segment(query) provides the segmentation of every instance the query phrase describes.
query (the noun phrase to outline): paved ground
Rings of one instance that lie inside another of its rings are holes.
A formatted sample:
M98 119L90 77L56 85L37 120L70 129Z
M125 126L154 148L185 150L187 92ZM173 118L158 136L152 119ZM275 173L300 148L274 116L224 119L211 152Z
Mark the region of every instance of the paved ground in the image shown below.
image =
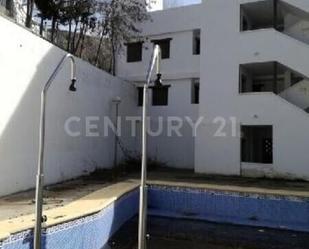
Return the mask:
M76 192L81 192L78 194L73 195L73 198L70 194L70 190L67 190L65 192L61 191L61 193L66 193L62 196L57 197L58 200L64 200L66 204L60 204L61 206L50 208L49 210L45 210L43 214L47 216L47 221L44 222L44 227L50 227L81 218L81 217L89 216L97 213L115 202L118 199L125 194L139 187L139 182L135 180L125 180L112 184L101 185L101 188L84 196L81 196L78 199L73 199L87 192L93 185L86 185L80 188L77 185L74 188ZM18 217L7 219L0 221L0 241L8 238L11 234L15 234L19 232L26 231L34 227L35 218L33 213L34 208L32 203L32 211L28 210L28 206L26 211L25 208L21 208L13 201L11 207L12 209L16 210L14 215ZM55 186L52 188L59 189L63 189L64 187L63 185L58 185L58 187ZM29 214L25 215L25 212L28 210ZM44 207L48 207L48 205L44 205ZM23 215L20 212L23 212Z
M44 195L44 210L48 210L66 205L76 200L93 192L111 184L112 180L99 174L98 177L102 179L97 179L93 177L82 177L78 179L50 186L45 188ZM0 221L10 219L16 218L21 216L30 214L34 213L34 204L35 194L34 190L31 190L0 198Z
M206 175L199 175L187 170L157 169L149 172L149 179L153 182L168 181L171 185L176 184L186 184L190 186L200 186L208 188L231 191L240 191L281 194L290 195L303 196L309 198L309 182L297 181L276 180L262 179L255 179L235 177L229 177ZM44 192L44 209L48 210L66 205L78 199L113 183L129 178L138 179L139 173L132 173L121 176L116 182L113 171L99 171L89 176L78 178L78 179L47 187ZM14 218L34 213L34 191L28 191L0 198L0 221Z
M297 192L304 193L304 195L309 194L309 182L301 181L292 181L276 179L256 178L248 178L233 176L222 176L214 175L196 174L192 171L188 170L159 169L158 169L150 172L148 176L150 180L160 180L176 182L180 182L203 183L212 184L226 186L234 186L256 188L266 189L273 190L280 190L293 191ZM137 175L134 176L137 177Z

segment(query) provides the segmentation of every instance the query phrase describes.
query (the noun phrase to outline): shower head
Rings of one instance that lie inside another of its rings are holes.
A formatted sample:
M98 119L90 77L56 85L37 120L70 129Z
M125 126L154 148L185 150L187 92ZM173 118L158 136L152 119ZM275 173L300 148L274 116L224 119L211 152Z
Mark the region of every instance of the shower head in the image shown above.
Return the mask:
M163 86L162 81L162 75L163 74L159 73L158 72L156 80L154 82L154 87L162 87Z
M76 62L73 56L74 55L69 54L68 53L67 58L69 58L71 62L71 83L69 89L70 91L75 92L76 92L77 89L76 88L75 84L77 80L76 73Z
M71 80L71 84L69 88L70 91L75 92L76 92L77 89L76 88L75 84L77 80L76 78L72 78Z

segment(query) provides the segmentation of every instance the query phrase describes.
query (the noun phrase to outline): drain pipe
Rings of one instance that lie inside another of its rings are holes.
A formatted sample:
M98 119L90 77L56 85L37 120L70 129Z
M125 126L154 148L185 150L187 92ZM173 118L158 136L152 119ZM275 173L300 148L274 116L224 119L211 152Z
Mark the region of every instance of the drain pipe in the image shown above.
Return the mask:
M66 59L70 59L71 63L71 84L68 90L75 92L76 90L75 86L76 78L76 64L74 58L71 54L66 54L61 60L55 69L46 83L41 93L41 105L40 120L39 143L39 155L37 171L36 185L35 208L35 218L34 241L34 249L41 249L42 224L42 222L47 221L47 218L42 216L43 206L43 196L44 174L44 165L45 129L46 105L46 96L48 90L55 78L62 68L66 60Z
M118 163L118 130L118 124L119 110L119 106L121 102L121 98L119 97L115 97L112 101L115 105L116 110L115 111L115 129L114 146L114 160L113 165L115 170L116 170Z
M160 69L160 63L161 51L159 45L155 45L147 74L146 82L143 89L143 100L142 123L142 161L141 172L140 195L139 212L138 235L138 249L146 249L146 235L147 213L147 193L148 189L146 181L147 179L147 126L146 122L147 118L148 93L148 89L150 84L152 73L155 65L157 62L157 76L161 78Z

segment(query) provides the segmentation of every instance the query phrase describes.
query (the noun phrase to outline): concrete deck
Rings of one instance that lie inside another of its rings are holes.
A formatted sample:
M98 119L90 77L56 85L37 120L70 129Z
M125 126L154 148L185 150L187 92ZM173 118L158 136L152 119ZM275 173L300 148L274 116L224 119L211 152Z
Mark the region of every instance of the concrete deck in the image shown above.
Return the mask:
M249 178L234 176L223 176L213 175L197 174L192 171L184 170L161 169L157 170L151 171L148 176L149 181L153 183L180 186L184 186L198 188L203 188L224 191L228 191L250 193L255 193L285 196L293 196L303 198L309 198L309 182L303 181L293 181L277 179L255 178ZM131 175L131 178L138 179L140 175Z
M138 183L134 180L130 181L128 180L106 186L87 195L66 204L60 207L51 208L47 210L45 205L44 212L48 219L44 226L49 227L66 222L99 212L103 209L128 192L129 192L138 187ZM5 239L12 234L31 229L34 227L34 213L32 210L31 214L22 214L15 218L3 219L0 223L0 241ZM10 208L15 210L15 215L23 210L18 205L11 202ZM69 195L66 195L61 199L69 202ZM86 190L81 191L85 192ZM69 194L69 192L65 193Z
M131 174L124 177L117 182L105 179L99 174L94 177L82 177L79 179L48 187L44 192L44 213L49 218L45 227L49 227L98 212L119 198L126 193L138 187L139 181L139 174ZM252 179L236 177L230 177L199 175L186 171L165 169L153 171L149 173L149 183L152 184L183 187L202 188L211 190L228 191L246 193L255 193L284 196L292 196L300 198L309 198L309 182L257 179ZM34 224L34 190L0 198L0 242L12 234L33 228Z

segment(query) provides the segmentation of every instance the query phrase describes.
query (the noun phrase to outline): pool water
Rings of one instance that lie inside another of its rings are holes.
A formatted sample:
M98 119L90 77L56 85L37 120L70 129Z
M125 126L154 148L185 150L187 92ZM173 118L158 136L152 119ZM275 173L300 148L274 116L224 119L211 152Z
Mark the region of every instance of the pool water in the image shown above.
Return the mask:
M148 218L148 232L147 249L309 249L309 233L288 231L254 227L214 223L196 220L165 218L152 216ZM111 238L108 244L110 248L119 249L137 249L137 217L135 217L122 226L118 232Z

